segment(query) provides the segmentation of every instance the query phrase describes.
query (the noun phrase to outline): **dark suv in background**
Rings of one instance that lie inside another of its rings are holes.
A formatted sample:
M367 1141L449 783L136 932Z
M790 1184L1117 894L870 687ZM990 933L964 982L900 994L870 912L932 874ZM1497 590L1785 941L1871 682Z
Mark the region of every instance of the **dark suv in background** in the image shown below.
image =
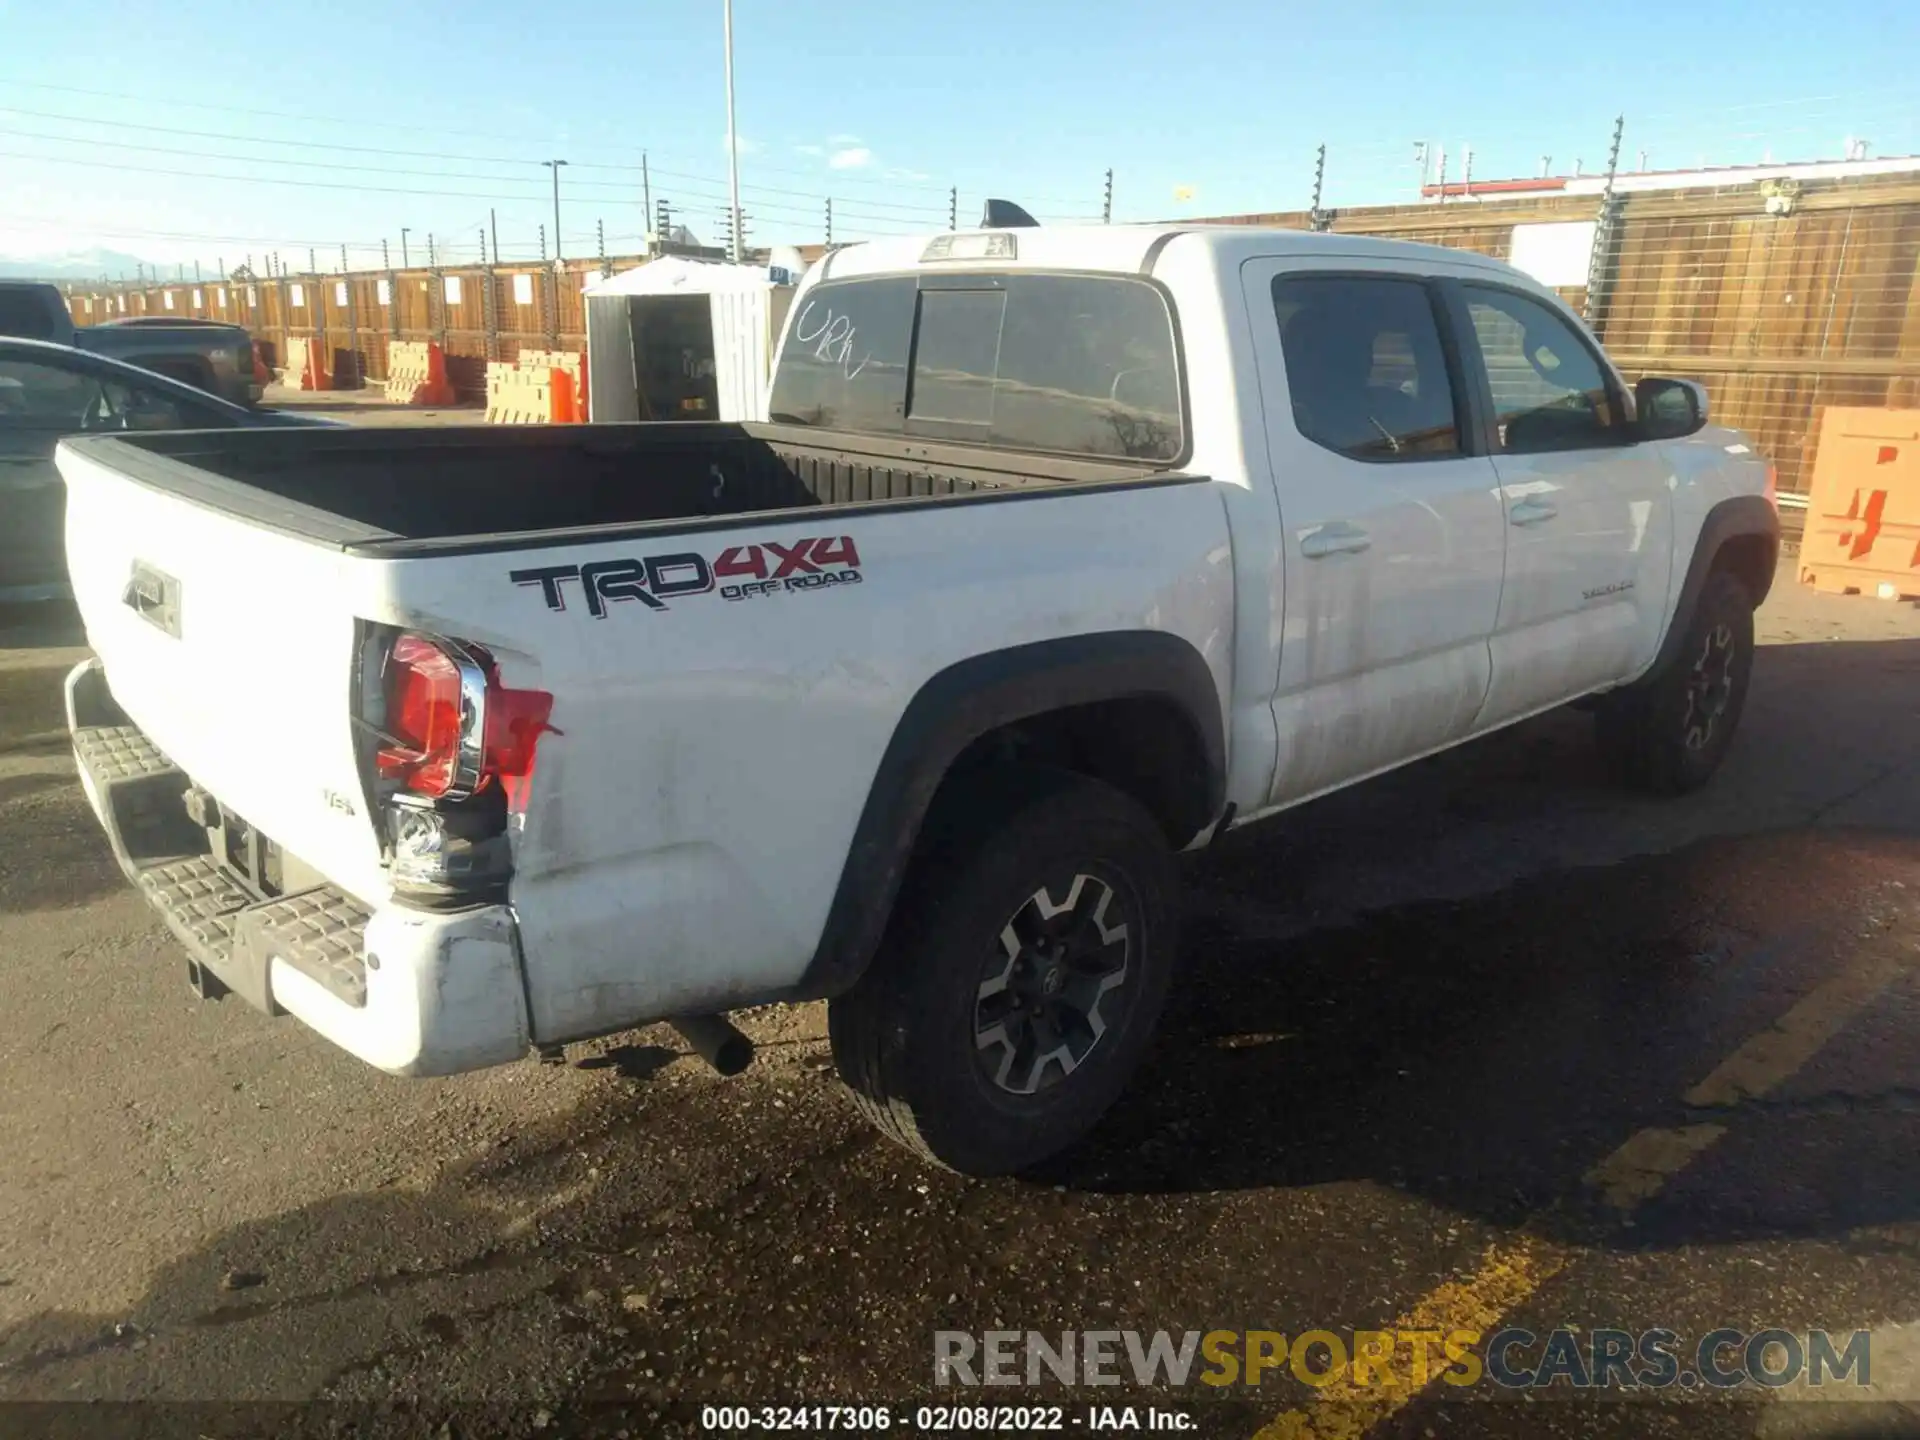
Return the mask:
M61 289L51 283L0 281L0 335L52 342L115 359L170 378L244 407L260 400L251 337L242 327L214 321L147 317L76 327Z
M232 403L150 371L72 347L31 340L0 338L0 605L61 600L69 594L64 541L65 488L54 461L58 442L69 435L165 430L332 426L340 423L321 416L291 414Z

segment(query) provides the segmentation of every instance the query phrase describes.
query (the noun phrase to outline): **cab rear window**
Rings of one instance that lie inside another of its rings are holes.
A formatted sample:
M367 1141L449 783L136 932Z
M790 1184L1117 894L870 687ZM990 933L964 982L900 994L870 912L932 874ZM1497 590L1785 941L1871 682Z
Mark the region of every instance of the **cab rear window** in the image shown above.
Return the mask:
M824 283L811 289L792 319L772 390L774 421L878 435L916 436L1086 457L1173 463L1186 448L1177 338L1166 298L1154 285L1130 277L1033 274L940 275L936 278L885 277Z

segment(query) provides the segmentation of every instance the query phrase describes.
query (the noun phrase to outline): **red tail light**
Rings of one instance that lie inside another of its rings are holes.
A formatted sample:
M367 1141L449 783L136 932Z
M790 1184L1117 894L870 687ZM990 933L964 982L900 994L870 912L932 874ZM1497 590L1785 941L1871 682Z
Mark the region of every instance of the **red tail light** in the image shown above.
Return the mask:
M475 648L405 633L394 642L387 667L385 730L394 742L377 752L379 775L425 798L463 799L480 792L497 779L507 788L509 803L518 802L520 785L533 771L538 737L548 726L553 697L545 691L512 689L502 685L490 656Z

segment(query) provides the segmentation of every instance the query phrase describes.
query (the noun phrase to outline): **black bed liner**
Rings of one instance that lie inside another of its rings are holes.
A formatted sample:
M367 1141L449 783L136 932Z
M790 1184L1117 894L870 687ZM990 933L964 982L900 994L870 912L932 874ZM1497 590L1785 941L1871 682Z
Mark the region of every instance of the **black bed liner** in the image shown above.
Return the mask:
M141 483L266 526L361 553L390 556L457 553L615 537L628 531L726 526L743 516L811 507L892 506L1197 479L1184 471L959 446L850 436L806 427L723 423L653 423L542 427L359 428L158 433L73 440L67 447Z

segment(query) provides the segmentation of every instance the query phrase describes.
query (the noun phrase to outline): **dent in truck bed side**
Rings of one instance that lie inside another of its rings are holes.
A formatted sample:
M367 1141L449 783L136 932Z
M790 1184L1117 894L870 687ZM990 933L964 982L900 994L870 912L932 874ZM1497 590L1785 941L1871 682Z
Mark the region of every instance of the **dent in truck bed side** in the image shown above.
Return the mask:
M970 658L936 674L915 694L894 730L863 807L817 950L795 992L795 998L822 998L843 992L860 978L880 942L929 806L952 765L973 742L1003 726L1079 706L1117 700L1150 699L1172 703L1192 732L1204 773L1180 778L1185 812L1179 824L1198 834L1224 807L1227 757L1221 699L1206 661L1186 639L1163 631L1093 633L1034 643Z

